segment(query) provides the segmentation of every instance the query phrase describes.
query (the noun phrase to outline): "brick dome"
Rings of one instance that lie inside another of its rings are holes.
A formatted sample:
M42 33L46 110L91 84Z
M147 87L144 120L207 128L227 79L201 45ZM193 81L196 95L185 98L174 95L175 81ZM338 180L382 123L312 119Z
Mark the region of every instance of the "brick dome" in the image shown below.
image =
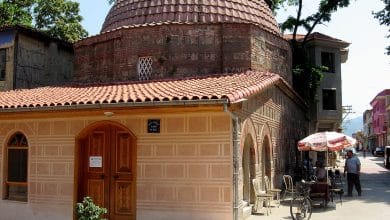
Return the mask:
M176 22L183 23L251 23L259 26L265 30L275 34L280 34L279 29L276 21L270 9L264 0L116 0L108 14L102 27L101 32L105 32L126 26L159 23L165 22L176 23Z

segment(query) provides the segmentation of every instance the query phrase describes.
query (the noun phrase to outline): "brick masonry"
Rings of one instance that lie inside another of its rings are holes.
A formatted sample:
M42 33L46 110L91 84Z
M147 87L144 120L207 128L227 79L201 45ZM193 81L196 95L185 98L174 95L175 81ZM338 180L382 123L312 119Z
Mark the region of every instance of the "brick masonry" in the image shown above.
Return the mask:
M291 55L288 43L282 38L269 33L254 25L248 24L234 24L175 24L124 28L85 39L75 43L75 81L81 82L112 81L138 80L137 69L138 57L151 56L153 61L152 68L152 79L175 78L206 75L230 72L242 72L249 69L263 71L268 71L279 74L291 83L289 75L291 67L290 61Z

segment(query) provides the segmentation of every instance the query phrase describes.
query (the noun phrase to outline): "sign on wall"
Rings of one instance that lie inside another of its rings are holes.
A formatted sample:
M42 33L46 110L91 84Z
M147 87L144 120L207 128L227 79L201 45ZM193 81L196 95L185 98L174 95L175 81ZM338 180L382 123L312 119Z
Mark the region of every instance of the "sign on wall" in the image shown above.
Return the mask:
M102 156L90 156L89 159L89 167L93 167L100 168L102 167Z
M160 119L148 119L147 130L148 128L148 133L160 133Z

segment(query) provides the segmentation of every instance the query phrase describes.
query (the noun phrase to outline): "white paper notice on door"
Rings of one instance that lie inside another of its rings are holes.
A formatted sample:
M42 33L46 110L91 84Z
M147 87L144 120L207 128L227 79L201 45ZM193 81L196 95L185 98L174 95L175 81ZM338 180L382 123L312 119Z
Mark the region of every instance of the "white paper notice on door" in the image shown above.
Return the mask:
M89 167L102 167L102 156L90 156L89 159Z

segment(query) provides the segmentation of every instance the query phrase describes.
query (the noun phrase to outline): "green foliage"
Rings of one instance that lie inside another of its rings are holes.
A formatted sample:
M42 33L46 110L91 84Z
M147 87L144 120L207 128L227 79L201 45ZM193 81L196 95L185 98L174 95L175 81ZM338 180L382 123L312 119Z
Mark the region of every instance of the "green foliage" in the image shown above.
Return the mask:
M88 36L88 34L84 28L81 25L82 18L79 14L79 3L70 1L62 0L37 0L37 4L34 10L35 20L36 24L36 28L46 31L49 34L54 37L67 40L67 41L74 42L84 37Z
M382 0L385 4L385 8L380 11L373 13L375 18L378 19L381 25L390 26L390 0ZM386 49L387 51L387 55L390 55L390 47L389 45ZM390 38L390 34L386 36L388 37L386 38ZM390 32L390 27L388 31Z
M89 35L81 25L82 18L79 14L79 3L68 0L0 0L0 25L21 25L29 27L32 27L45 32L54 37L71 42L76 41Z
M82 203L77 203L76 205L76 209L77 219L80 220L101 220L101 216L107 213L107 209L106 208L102 208L94 204L92 199L89 197L84 197Z
M33 18L32 17L31 13L33 4L34 4L34 0L6 0L2 1L0 0L0 24L5 25L13 25L18 24L26 26L31 26Z

